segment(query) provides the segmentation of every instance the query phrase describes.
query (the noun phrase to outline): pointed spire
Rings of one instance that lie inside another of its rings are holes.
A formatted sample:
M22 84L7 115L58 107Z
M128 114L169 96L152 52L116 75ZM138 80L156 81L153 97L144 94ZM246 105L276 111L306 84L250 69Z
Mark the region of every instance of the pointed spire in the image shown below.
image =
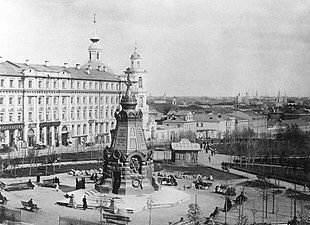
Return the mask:
M137 42L135 39L134 47L134 51L130 58L132 60L137 59L141 59L140 55L137 53Z
M100 39L101 38L97 37L96 30L96 14L92 14L94 15L94 32L93 37L90 38L90 40L94 43L98 42Z
M135 41L134 45L135 43L134 52L137 52L137 40L135 40Z

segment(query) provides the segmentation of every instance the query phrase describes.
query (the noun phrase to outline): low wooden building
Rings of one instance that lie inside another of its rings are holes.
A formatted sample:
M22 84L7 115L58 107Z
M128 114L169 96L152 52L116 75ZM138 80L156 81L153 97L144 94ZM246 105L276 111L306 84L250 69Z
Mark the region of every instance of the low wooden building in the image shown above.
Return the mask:
M179 142L173 142L171 143L172 153L172 160L178 165L197 165L198 161L198 152L201 151L200 145L197 143L193 143L191 142L187 139L183 139Z

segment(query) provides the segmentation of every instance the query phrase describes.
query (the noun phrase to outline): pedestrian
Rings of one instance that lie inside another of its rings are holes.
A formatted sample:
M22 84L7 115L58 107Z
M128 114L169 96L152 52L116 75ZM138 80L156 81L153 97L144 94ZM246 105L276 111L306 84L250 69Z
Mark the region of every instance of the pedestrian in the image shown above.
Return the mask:
M82 200L83 202L83 209L86 210L87 208L87 203L86 196L85 194Z
M81 181L81 189L85 189L85 178L82 178Z
M57 193L59 189L59 184L57 182L55 187L56 191Z
M37 183L40 183L40 172L37 176Z
M209 162L211 162L211 156L209 154L208 160L209 158Z
M69 202L68 206L69 205L71 207L76 208L77 205L75 199L74 194L71 194Z

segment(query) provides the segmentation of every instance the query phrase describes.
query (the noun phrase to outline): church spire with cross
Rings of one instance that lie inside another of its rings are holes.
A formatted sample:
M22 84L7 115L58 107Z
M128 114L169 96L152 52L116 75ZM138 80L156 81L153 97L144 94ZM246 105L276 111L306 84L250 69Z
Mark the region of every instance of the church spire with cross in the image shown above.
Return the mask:
M100 40L101 39L97 36L96 25L96 14L94 14L94 21L93 19L94 26L94 30L93 35L90 39L91 43L92 42L88 49L89 53L89 58L88 63L101 62L101 54L102 50L98 44L98 43Z
M94 24L94 30L93 37L90 38L90 39L92 43L95 43L101 40L100 39L97 35L96 32L96 14L94 14L94 22L93 20Z

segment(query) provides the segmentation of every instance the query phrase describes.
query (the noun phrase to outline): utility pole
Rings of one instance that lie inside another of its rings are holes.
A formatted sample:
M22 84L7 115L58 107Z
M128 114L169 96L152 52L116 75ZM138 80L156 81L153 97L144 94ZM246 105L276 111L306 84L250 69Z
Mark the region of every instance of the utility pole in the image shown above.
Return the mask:
M225 223L224 224L226 225L227 223L227 190L225 193L225 210L224 208L225 212ZM227 186L227 180L226 182L226 188Z
M296 204L296 181L295 179L294 190L294 217L296 217L296 213L297 209Z
M262 204L262 223L264 223L264 207L265 203L264 205L265 195L265 189L263 189L263 196L262 201L263 199Z
M266 192L266 199L265 204L266 202L265 212L265 216L267 219L268 215L268 208L267 210L268 204L268 191L267 186L265 190Z
M99 210L99 215L100 213L99 218L100 224L104 224L103 221L103 205L107 206L105 205L107 204L106 201L106 197L104 194L102 197L102 194L100 194L99 203L97 199L96 202L100 205L98 206Z
M272 198L273 202L272 207L272 212L274 215L275 201L275 191L273 188L272 194Z
M147 199L147 206L149 210L149 223L147 224L151 225L152 221L151 223L152 217L152 209L154 201L152 196L150 195Z

